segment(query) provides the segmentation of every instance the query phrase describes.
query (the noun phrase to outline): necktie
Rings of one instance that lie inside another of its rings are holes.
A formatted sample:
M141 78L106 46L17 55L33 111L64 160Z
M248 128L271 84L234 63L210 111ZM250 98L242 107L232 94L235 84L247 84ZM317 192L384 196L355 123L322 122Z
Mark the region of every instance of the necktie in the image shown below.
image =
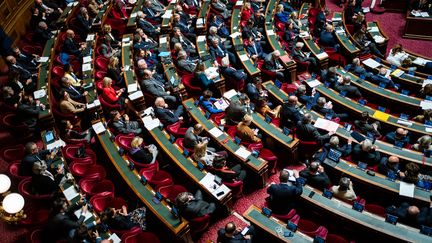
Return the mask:
M221 55L219 56L223 56L221 57L225 56L225 54L223 50L221 49L219 45L217 47Z
M154 16L154 12L150 9L152 8L148 8L148 10L151 16Z
M70 86L72 90L76 92L79 96L80 94L72 85Z
M256 55L258 55L258 53L255 43L253 43L253 47Z

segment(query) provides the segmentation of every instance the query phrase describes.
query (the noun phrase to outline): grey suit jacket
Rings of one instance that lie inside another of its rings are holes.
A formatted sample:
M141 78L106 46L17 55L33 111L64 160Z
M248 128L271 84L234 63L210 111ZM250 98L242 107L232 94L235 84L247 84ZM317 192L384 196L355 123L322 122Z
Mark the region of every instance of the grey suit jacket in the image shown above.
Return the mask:
M144 88L144 90L148 92L154 96L159 97L167 96L168 94L165 90L164 86L165 85L154 78L150 78L152 79L147 79L142 81L142 85Z
M195 145L202 141L202 137L194 134L193 131L193 127L189 127L191 128L188 128L185 134L183 142L183 145L187 148L193 149Z

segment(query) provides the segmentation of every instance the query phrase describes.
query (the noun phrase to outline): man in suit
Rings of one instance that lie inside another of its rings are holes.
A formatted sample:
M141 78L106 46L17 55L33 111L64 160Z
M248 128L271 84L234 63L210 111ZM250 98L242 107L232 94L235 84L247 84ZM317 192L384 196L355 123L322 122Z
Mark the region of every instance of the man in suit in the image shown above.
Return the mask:
M203 126L199 123L198 123L192 127L189 127L186 132L184 137L183 142L184 147L191 149L194 149L195 145L196 145L201 142L208 141L209 139L208 137L198 136L202 133L203 129ZM209 149L209 147L206 148Z
M146 18L153 21L157 23L161 23L162 18L161 17L161 12L157 11L157 9L153 7L152 1L148 0L146 1L145 2L143 8L142 6L142 11L146 16Z
M380 122L378 121L372 122L374 123L369 123L369 113L366 111L363 111L359 120L355 120L354 122L356 129L360 131L361 133L365 134L369 133L375 137L380 137L381 135L379 131L380 127Z
M344 92L346 93L345 95L350 98L358 98L362 97L362 95L357 87L351 85L351 80L350 76L344 76L341 83L337 84L336 84L335 88L340 92Z
M168 109L168 105L166 104L164 99L162 97L158 97L155 101L155 107L154 112L156 117L164 123L162 124L169 125L175 123L179 121L183 121L184 119L183 114L184 116L184 110L182 105L176 106L178 107L174 110Z
M212 0L211 3L211 7L219 14L225 19L226 19L230 18L231 12L232 11L229 11L226 5L219 0Z
M53 37L53 33L51 31L48 27L48 26L44 21L40 21L38 24L38 26L36 28L35 33L33 37L33 41L36 43L43 45L51 38Z
M396 156L393 155L389 157L383 157L381 160L379 165L378 166L378 172L384 175L386 175L390 172L394 173L394 174L400 178L402 178L405 176L403 172L400 171L399 166L399 158Z
M6 59L6 61L9 66L9 72L12 73L17 73L19 76L19 81L28 85L33 82L36 82L36 75L33 75L30 71L26 69L21 65L19 64L14 56L7 56Z
M83 103L78 102L73 100L69 95L69 94L66 90L62 90L61 92L60 90L60 99L59 106L61 113L65 114L66 115L72 115L70 114L77 115L85 111L86 107L87 106Z
M304 43L300 42L297 42L292 50L291 54L292 58L301 62L306 62L311 69L314 70L318 70L318 66L317 61L315 58L308 55L303 52L302 49L304 47Z
M144 71L144 78L142 82L141 83L141 87L143 87L143 89L154 97L163 97L166 102L171 105L175 104L177 100L176 97L171 95L170 91L166 91L165 86L165 85L162 81L157 79L153 77L153 73L149 70L147 69L145 70Z
M288 180L290 176L288 171L284 169L280 173L279 177L280 183L278 184L273 184L268 187L267 192L269 194L268 201L270 209L275 213L283 215L288 213L291 209L295 208L298 203L298 200L303 191L301 183L294 181L293 182ZM298 171L294 170L294 175L293 175L295 179L299 178L299 174Z
M21 51L19 48L19 47L16 46L12 48L12 49L14 56L16 59L17 64L21 66L25 69L32 73L32 74L36 74L38 70L38 66L37 61L39 57L38 55L26 53Z
M237 59L236 58L234 54L227 50L223 44L224 43L219 42L219 40L215 38L213 38L211 44L209 48L210 53L214 60L216 60L219 58L221 59L227 56L228 56L229 60L229 61L234 67L238 67Z
M419 215L420 211L418 207L410 204L406 202L402 202L399 207L397 207L393 205L387 208L386 208L385 212L392 215L397 216L399 222L413 226L415 226L417 222L416 223L418 214Z
M332 103L327 103L325 97L319 97L317 100L316 105L315 105L311 108L316 111L325 116L331 116L331 119L338 119L343 121L344 120L348 118L350 116L346 113L337 113L333 110L333 106Z
M250 101L249 97L245 94L241 94L238 100L231 101L229 105L225 111L225 120L228 125L236 125L241 121L245 114L249 113L250 115L252 111L251 111L250 107Z
M328 153L330 150L331 149L341 152L342 155L340 156L344 157L349 155L352 151L352 140L350 139L348 139L347 144L343 145L345 146L340 146L339 143L339 138L336 136L331 136L329 142L330 143L326 143L323 148L324 152Z
M34 131L39 129L38 125L39 113L43 110L45 109L45 105L41 104L39 100L34 100L32 95L23 95L19 100L17 104L17 108L16 113L18 122L21 122L25 124L29 130Z
M400 145L404 146L410 143L410 138L408 134L408 130L401 128L397 128L396 131L390 132L385 136L387 142L393 144L394 146L398 142L403 143Z
M78 14L76 18L76 22L78 26L80 29L79 33L81 40L85 40L88 34L90 33L92 25L92 20L89 15L87 10L85 7L81 7L80 9L80 13Z
M66 91L73 100L84 100L86 96L88 93L87 91L83 91L82 87L72 85L70 80L66 77L62 77L61 79L62 89Z
M297 127L296 132L297 138L303 141L315 141L321 143L322 145L326 139L327 141L334 132L332 131L328 132L327 134L321 135L315 127L311 124L312 120L312 115L308 113L303 116L302 120L297 123Z
M217 242L220 243L252 243L255 233L255 229L253 225L249 225L248 228L247 226L248 230L244 236L242 233L243 229L239 228L238 229L234 223L235 222L228 222L224 228L218 230L218 235Z
M353 162L362 162L368 164L368 166L373 166L377 165L380 161L381 159L381 155L379 151L377 151L377 147L373 145L371 140L367 139L366 139L360 143L355 145L352 152L352 158Z
M248 39L252 37L254 38L254 40L262 45L264 45L266 44L264 36L261 33L255 25L255 21L253 19L249 19L247 22L246 26L242 29L242 38L244 39Z
M341 77L337 74L336 69L335 67L330 67L327 69L323 69L321 73L321 81L324 83L328 83L330 88L334 88L338 85L338 81Z
M254 60L255 63L259 60L265 59L266 58L268 54L264 52L262 47L260 43L255 41L253 37L250 37L249 40L248 44L246 45L246 49L248 53L248 54L252 60Z
M140 127L139 123L136 121L130 121L129 116L126 114L121 115L119 111L115 110L112 110L110 114L112 120L111 124L114 129L119 133L124 134L128 134L133 133L134 135L138 135L142 133L142 129Z
M388 88L387 87L398 89L399 87L391 80L390 76L387 75L387 69L383 67L384 68L380 68L379 73L375 75L372 76L371 79L374 82L380 84L384 84L384 88Z
M190 220L199 217L209 214L212 214L216 209L216 205L213 203L209 203L203 200L202 192L199 190L193 195L189 192L183 192L178 195L175 200L181 214L186 220Z
M175 43L180 43L185 51L186 51L191 55L196 55L196 47L193 43L192 41L191 41L182 34L180 28L176 27L174 27L173 30L173 36L170 41L172 46L174 46Z
M417 221L417 226L421 226L424 225L430 227L432 227L432 200L429 207L422 207L420 210L419 214L418 214L416 219Z
M365 78L365 79L370 80L373 75L373 73L369 72L368 73L364 67L363 67L359 58L354 58L352 62L352 64L347 65L348 69L348 71L354 74L359 77L362 76L366 77Z
M277 79L283 81L285 81L285 77L284 73L285 69L282 65L279 60L280 56L280 52L277 50L274 51L265 57L264 61L263 68L264 69L271 72L275 74Z
M297 107L298 100L297 97L292 95L293 96L289 96L288 101L283 103L280 113L280 127L282 128L286 127L287 128L291 128L295 126L303 117L303 115L302 115Z
M262 81L260 77L254 77L251 82L246 85L246 93L255 104L257 102L259 98L267 98L267 94L262 88ZM271 107L272 105L273 104L268 105Z
M239 70L229 65L230 63L230 61L228 57L224 57L221 61L221 65L219 68L222 75L230 79L230 81L235 82L237 82L237 85L234 86L238 87L242 81L243 83L247 78L247 74L241 69L239 69Z
M84 52L86 49L87 48L86 43L82 43L78 44L72 39L75 37L75 34L73 30L69 29L66 32L66 38L63 44L62 51L62 52L66 53L70 55L74 55L80 57L84 56Z
M195 70L197 65L195 62L189 59L187 54L186 51L180 51L177 56L177 67L180 69L190 73L194 73Z
M28 142L25 146L25 154L22 160L21 161L19 169L19 175L22 176L30 176L33 174L32 169L35 162L40 161L38 162L45 161L48 167L52 163L52 161L55 156L57 151L50 152L49 150L39 150L39 149L36 143L32 142Z
M305 105L309 104L313 106L314 105L316 104L316 100L318 99L319 95L319 93L317 93L313 90L311 96L307 95L307 90L305 85L300 85L295 92L296 97L298 98L299 102Z
M173 19L173 27L176 27L180 29L183 35L195 42L196 41L196 37L195 30L191 25L186 22L184 22L181 18L180 14L176 13L175 12Z
M339 50L340 46L337 41L335 35L334 30L332 25L328 24L327 23L325 30L322 31L320 35L320 39L319 40L320 44L326 47L330 47L335 49L337 53Z
M300 172L300 176L306 179L308 184L317 189L322 190L329 187L331 184L331 182L324 169L320 164L319 162L315 161L311 163L309 167L305 169Z
M137 14L136 23L138 28L142 29L145 33L153 38L157 38L160 33L160 27L149 22L145 19L145 15L142 11L138 11Z

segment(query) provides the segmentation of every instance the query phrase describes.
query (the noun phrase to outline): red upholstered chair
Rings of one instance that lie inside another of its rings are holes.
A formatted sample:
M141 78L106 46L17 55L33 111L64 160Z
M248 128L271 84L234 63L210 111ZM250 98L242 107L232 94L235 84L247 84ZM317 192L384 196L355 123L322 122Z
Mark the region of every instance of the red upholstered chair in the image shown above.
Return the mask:
M365 210L371 213L381 216L381 217L385 217L385 208L379 205L373 204L366 204L365 206Z
M28 207L23 209L27 217L24 219L18 222L21 225L29 226L36 225L44 225L48 220L50 214L50 210L49 209L34 207Z
M16 114L14 114L10 113L12 114L7 114L3 116L2 121L2 123L9 131L14 132L18 134L28 134L28 127L23 123L22 122L18 122L19 120Z
M200 217L195 218L189 221L189 223L191 231L192 236L196 235L198 233L206 230L209 225L210 221L210 215L207 214Z
M260 152L259 157L269 162L269 168L271 173L275 173L275 169L277 165L277 161L278 159L271 150L264 148L263 147L262 143L253 143L255 144L250 144L248 147L249 150L255 150Z
M284 22L276 21L276 27L278 31L285 31L285 23Z
M7 146L0 149L0 154L5 161L10 162L17 160L21 160L24 156L25 152L24 150L24 146L21 144L17 144L19 145Z
M233 197L234 197L238 198L242 196L243 186L244 185L243 181L236 181L232 182L223 182L223 184L227 186L231 190Z
M298 65L297 70L298 68L299 73L301 71L308 72L309 67L309 63L307 62L301 61L298 59L293 59Z
M168 132L172 135L177 138L181 137L185 137L184 136L188 128L184 127L181 127L182 123L179 121L177 122L167 126L166 128Z
M86 194L90 196L93 196L102 193L110 193L114 194L115 190L114 184L109 180L105 179L101 180L99 180L92 178L84 178L79 181L80 189Z
M29 233L29 235L27 237L27 242L36 243L42 243L42 239L43 229L41 228L39 229L35 229Z
M188 94L189 97L199 97L202 93L203 90L198 86L194 86L196 85L192 84L194 79L194 75L189 74L187 75L183 75L181 79L181 81L184 85Z
M124 134L120 134L116 136L115 140L116 144L127 151L129 151L131 148L131 142L135 135Z
M98 98L104 110L105 111L109 112L113 110L121 110L121 106L118 104L112 104L108 102L105 100L104 99L102 95L99 95Z
M290 221L295 224L298 225L298 224L300 220L300 216L297 214L296 214L288 221Z
M108 207L114 208L117 209L121 208L123 205L127 206L127 203L123 198L114 196L114 193L110 192L104 192L93 196L90 198L90 202L93 206L94 210L98 213L102 212L103 211Z
M64 76L64 71L63 67L59 66L55 66L52 68L52 72L56 77L60 78Z
M30 176L20 176L19 174L19 170L20 164L21 162L17 160L17 161L10 164L8 168L9 175L11 176L13 180L17 182L20 181L21 181L27 178L30 178Z
M102 71L107 72L107 68L109 61L107 58L100 56L95 59L95 64L98 71Z
M302 160L303 159L308 159L312 157L321 146L317 142L313 141L304 141L300 140L299 143L299 154Z
M71 163L69 167L70 171L74 176L84 178L82 177L97 179L101 180L105 178L106 176L106 172L103 166L99 165L94 165L90 166L87 164L74 161L74 162Z
M300 219L298 225L298 229L303 233L311 237L319 236L324 239L326 239L326 238L328 231L325 227L317 225L317 224L313 222L308 220Z
M163 185L165 186L160 186L156 188L156 191L160 192L163 197L170 200L171 202L175 202L175 199L179 193L188 191L187 190L187 189L181 185Z
M104 78L105 76L106 78L107 72L105 71L96 71L96 74L95 75L97 80L100 80Z
M173 184L172 177L168 172L162 170L158 170L154 168L142 168L139 173L140 175L145 177L150 185L154 186L155 187L166 185L171 185Z
M42 52L42 48L40 46L34 45L26 45L22 47L22 50L27 53L35 54L40 55Z
M142 232L138 231L137 233L135 229L135 232L127 233L123 234L121 238L121 242L126 243L137 243L141 242L152 243L158 243L160 242L158 237L154 234L150 232L144 231Z
M185 149L191 154L192 152L193 154L193 149L191 149L184 147L183 143L184 139L182 138L177 138L175 142L180 148Z
M52 199L52 195L51 194L43 195L36 195L32 194L31 183L32 178L27 178L23 180L18 184L18 190L21 195L28 200L41 201L47 201Z
M87 156L83 157L85 158L80 158L76 157L76 154L80 146L74 145L66 145L62 150L64 156L67 160L74 161L79 161L88 162L88 158L91 158L94 164L97 160L96 154L92 151L94 150L88 149L86 147L85 151Z
M135 167L138 169L146 168L150 169L154 169L158 170L159 168L159 164L157 160L152 164L146 164L138 162L132 158L129 154L130 153L126 153L126 157L128 160L133 162Z
M296 215L296 211L295 209L291 209L287 214L281 215L283 214L278 214L272 213L272 216L284 222L286 222L291 219ZM268 202L265 202L265 207L269 207Z
M212 114L210 117L210 119L214 121L217 125L220 125L221 124L221 120L225 118L225 112L221 112L221 113Z
M326 238L326 242L337 243L348 243L351 242L347 240L341 236L334 234L328 234Z

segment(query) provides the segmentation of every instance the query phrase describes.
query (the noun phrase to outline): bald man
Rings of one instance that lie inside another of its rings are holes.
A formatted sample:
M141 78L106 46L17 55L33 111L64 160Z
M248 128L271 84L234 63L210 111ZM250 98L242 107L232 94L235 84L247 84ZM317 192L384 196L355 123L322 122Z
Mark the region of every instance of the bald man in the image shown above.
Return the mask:
M75 34L73 30L69 29L66 32L66 38L63 44L62 51L68 54L77 56L81 57L85 54L82 52L86 49L86 45L85 43L81 43L79 44L74 41Z
M155 107L154 111L157 118L161 120L161 122L165 125L169 125L175 123L179 121L183 121L184 110L182 105L176 106L178 107L174 110L168 108L168 105L162 97L158 97L155 101Z
M416 226L417 217L420 212L419 208L406 202L402 202L399 207L397 207L393 205L387 208L386 209L386 213L393 215L398 217L398 222L414 226L415 224Z
M298 99L296 96L292 95L293 96L289 96L288 101L283 104L281 109L280 116L280 126L281 128L288 127L286 128L291 128L297 124L303 117L303 115L302 115L297 107Z
M410 143L410 139L409 137L408 130L401 128L397 128L396 131L391 132L386 135L385 138L387 142L392 144L395 145L397 144L395 143L400 143L400 145L404 146Z
M405 176L403 172L400 171L399 166L399 158L396 156L393 155L389 157L383 157L381 160L379 165L378 166L378 172L384 175L388 175L389 171L390 172L394 174L398 177L400 178Z

